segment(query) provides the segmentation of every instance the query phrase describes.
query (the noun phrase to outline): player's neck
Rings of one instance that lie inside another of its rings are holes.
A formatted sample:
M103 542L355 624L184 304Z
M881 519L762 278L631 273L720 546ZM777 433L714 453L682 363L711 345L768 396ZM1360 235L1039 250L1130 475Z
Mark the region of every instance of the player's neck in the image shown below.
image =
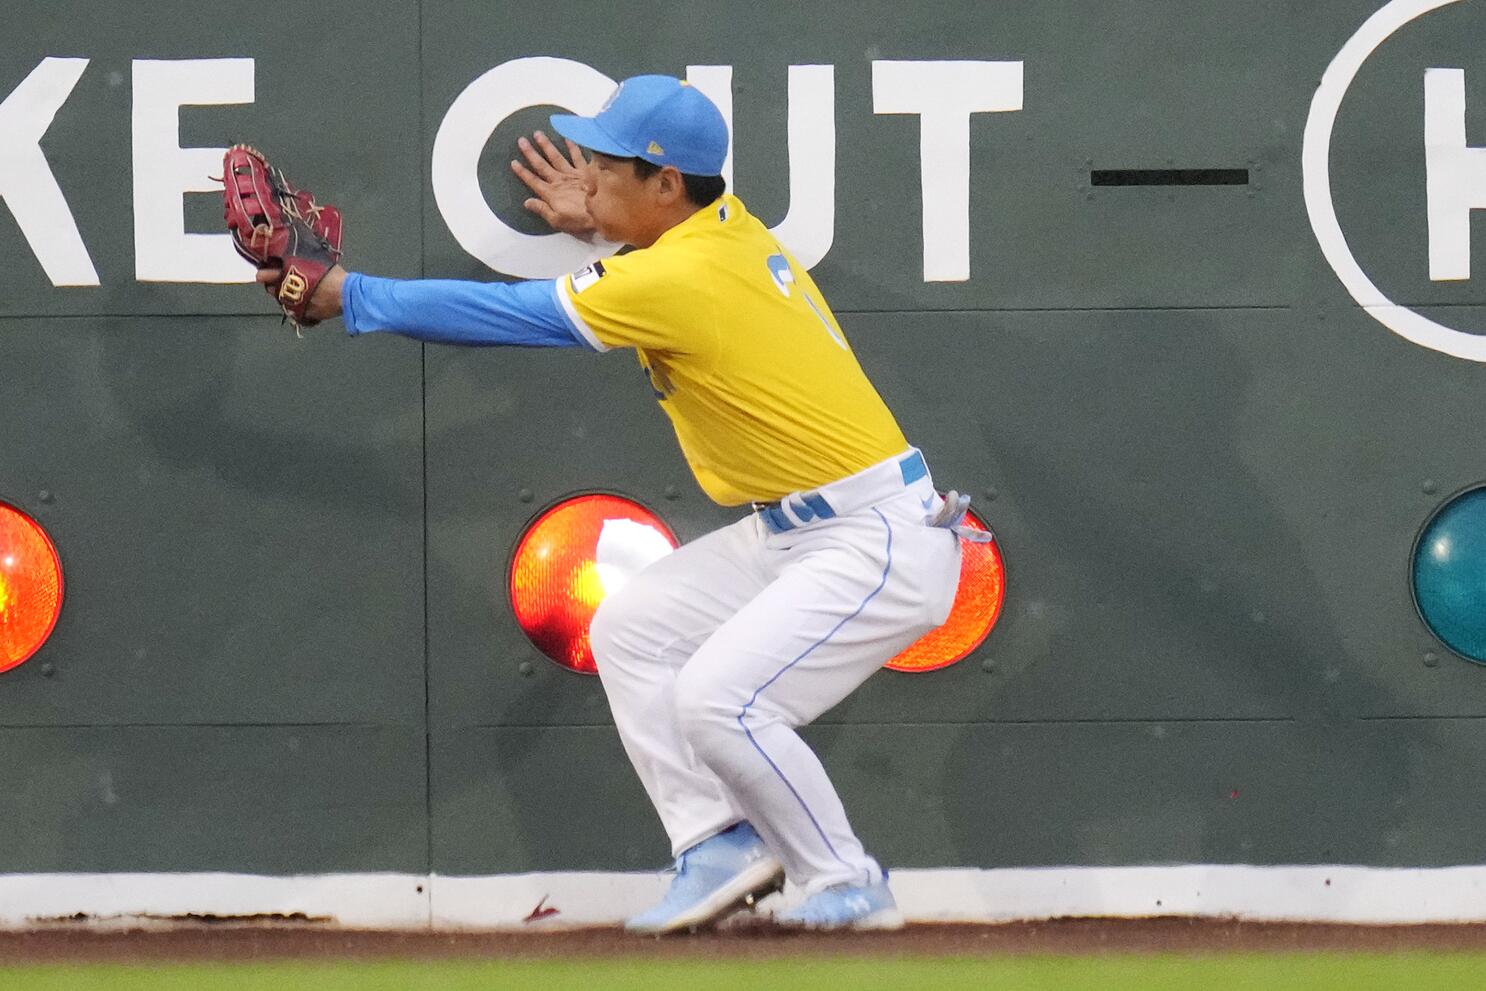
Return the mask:
M665 207L657 207L656 211L636 234L637 240L629 241L634 248L645 248L651 246L669 231L685 222L697 213L700 208L691 203L689 199L681 199L676 204Z

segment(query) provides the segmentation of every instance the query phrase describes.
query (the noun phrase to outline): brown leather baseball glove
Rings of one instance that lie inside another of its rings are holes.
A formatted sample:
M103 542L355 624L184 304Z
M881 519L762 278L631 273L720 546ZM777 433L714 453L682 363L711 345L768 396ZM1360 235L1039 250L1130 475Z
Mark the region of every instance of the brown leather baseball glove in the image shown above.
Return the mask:
M234 145L224 154L224 217L238 254L259 268L276 268L282 271L280 279L264 288L277 300L286 317L300 327L316 324L304 314L316 287L341 256L341 214L334 206L320 206L307 191L294 189L280 170L270 165L259 151L245 145Z

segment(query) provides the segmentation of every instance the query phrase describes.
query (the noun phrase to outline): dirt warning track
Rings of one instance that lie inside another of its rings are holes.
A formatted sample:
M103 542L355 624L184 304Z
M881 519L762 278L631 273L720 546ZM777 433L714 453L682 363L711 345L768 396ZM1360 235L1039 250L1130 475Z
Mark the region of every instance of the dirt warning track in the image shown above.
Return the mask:
M741 924L719 931L661 938L633 937L611 928L537 933L450 933L350 931L299 923L272 924L200 923L132 929L56 924L25 932L0 932L0 964L41 962L255 960L407 958L572 958L626 956L773 958L781 956L904 956L971 957L994 955L1046 955L1354 951L1486 951L1486 925L1363 926L1154 918L1137 920L1072 919L992 925L913 925L897 933L784 933L766 924Z

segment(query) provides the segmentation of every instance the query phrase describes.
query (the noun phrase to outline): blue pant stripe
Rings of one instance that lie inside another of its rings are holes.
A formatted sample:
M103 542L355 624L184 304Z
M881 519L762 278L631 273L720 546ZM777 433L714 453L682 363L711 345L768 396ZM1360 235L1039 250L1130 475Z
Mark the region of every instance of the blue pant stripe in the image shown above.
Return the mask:
M747 738L799 803L834 858L844 863L805 801L778 766L768 755L754 737L746 723L749 710L757 701L761 693L816 649L827 642L848 622L860 614L871 600L885 587L892 565L892 535L891 526L879 510L872 510L883 523L886 531L886 562L879 583L862 601L852 613L844 617L824 636L783 667L756 690L751 698L743 707L737 719Z

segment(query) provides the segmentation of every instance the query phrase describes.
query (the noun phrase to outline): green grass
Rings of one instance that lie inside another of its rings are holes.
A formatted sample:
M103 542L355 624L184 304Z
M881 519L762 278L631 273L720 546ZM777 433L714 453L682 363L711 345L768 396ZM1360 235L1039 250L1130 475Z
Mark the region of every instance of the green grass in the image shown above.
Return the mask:
M8 991L71 991L96 988L111 991L290 991L301 988L319 991L502 991L508 989L607 991L786 991L795 987L815 991L913 991L1027 991L1095 989L1099 991L1171 991L1195 989L1230 991L1331 991L1414 991L1486 987L1486 954L1394 954L1346 954L1183 956L1019 957L979 959L839 959L802 957L765 961L612 958L579 960L314 962L296 963L0 966L0 987Z

